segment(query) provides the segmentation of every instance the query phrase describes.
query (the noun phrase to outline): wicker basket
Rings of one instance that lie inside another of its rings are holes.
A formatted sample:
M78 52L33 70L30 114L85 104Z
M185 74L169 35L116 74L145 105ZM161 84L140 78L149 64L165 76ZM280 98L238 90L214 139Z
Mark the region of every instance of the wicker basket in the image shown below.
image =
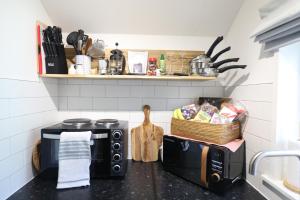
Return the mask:
M225 144L231 141L240 137L240 124L239 122L235 122L228 124L216 124L204 123L192 121L176 119L177 118L172 118L171 125L171 134L179 136L203 141L204 142L209 142L219 144Z

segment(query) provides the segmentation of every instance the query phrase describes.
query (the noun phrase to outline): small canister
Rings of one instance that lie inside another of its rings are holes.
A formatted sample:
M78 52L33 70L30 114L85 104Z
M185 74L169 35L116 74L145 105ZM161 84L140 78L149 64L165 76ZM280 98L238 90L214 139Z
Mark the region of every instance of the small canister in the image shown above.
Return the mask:
M151 76L156 76L157 63L157 59L153 57L150 57L148 60L148 70L147 74Z

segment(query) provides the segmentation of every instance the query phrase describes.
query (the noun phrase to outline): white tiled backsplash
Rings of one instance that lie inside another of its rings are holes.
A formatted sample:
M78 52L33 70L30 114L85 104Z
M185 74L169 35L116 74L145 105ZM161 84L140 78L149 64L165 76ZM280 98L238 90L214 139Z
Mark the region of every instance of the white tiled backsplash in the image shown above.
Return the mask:
M190 103L197 102L199 96L222 97L224 94L224 88L215 81L198 82L190 81L174 81L122 80L91 80L64 79L59 80L58 89L58 93L59 111L141 111L143 105L148 104L151 106L151 110L156 111L170 111L177 107Z
M21 187L34 177L31 160L32 150L35 143L40 137L40 128L57 121L58 114L57 107L57 80L33 81L27 81L7 79L0 79L0 89L1 93L0 102L0 125L1 129L0 136L0 199L4 199Z

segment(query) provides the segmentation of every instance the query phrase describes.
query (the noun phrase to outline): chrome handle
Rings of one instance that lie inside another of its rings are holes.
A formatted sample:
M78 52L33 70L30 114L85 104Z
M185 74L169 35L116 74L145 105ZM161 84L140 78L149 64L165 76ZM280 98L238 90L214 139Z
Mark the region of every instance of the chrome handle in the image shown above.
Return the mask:
M52 134L44 133L46 134L42 134L42 138L51 139L60 140L60 135L56 134ZM91 135L91 139L101 139L108 138L108 133L102 133L100 134L93 134Z

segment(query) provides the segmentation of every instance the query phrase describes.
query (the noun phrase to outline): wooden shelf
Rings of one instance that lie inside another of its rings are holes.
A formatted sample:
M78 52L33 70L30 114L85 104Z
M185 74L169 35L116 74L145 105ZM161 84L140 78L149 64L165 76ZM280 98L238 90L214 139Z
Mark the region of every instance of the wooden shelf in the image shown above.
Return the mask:
M213 77L193 76L169 76L171 75L165 76L157 76L137 75L78 75L58 74L43 74L39 76L41 77L48 78L70 78L89 79L119 79L138 80L196 80L201 81L214 80L217 78Z

